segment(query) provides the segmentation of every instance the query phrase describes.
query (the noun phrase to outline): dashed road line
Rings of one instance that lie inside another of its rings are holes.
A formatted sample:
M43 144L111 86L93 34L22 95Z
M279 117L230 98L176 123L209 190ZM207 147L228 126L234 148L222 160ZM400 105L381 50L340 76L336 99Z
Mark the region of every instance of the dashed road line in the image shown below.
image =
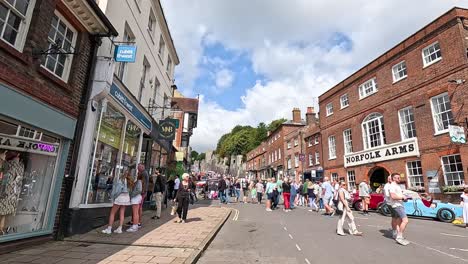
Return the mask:
M289 236L292 240L293 238L293 237L290 233Z
M449 249L453 250L457 250L461 251L468 252L468 249L452 248Z
M420 244L416 242L412 241L410 241L411 243L419 246L429 250L434 251L440 254L456 259L463 261L468 263L468 259L464 259L460 257L450 254L434 248Z
M287 231L287 228L285 227L282 228L286 231Z
M459 235L455 234L443 233L439 233L442 235L455 237L459 237L468 238L468 236Z
M301 251L301 249L297 243L296 245L296 249L297 247L298 251Z
M305 257L305 261L307 264L311 264L309 260L306 258Z

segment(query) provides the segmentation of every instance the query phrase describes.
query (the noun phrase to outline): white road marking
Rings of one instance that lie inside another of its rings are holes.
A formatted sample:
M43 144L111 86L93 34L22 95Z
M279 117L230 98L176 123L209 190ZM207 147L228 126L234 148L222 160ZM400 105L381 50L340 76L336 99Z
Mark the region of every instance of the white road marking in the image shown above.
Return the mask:
M444 233L440 233L441 235L450 236L457 237L461 237L468 238L468 236L459 235L453 234Z
M237 221L239 216L240 211L236 209L233 210L235 210L235 214L232 220L235 221Z
M370 218L360 217L353 217L356 219L367 220Z
M290 233L289 236L292 240L293 238L293 237Z
M375 225L366 225L370 227L383 228L383 226Z
M449 249L453 250L457 250L461 251L468 252L468 249L452 248Z
M286 231L287 231L287 228L285 227L282 228Z
M431 248L431 247L420 244L413 241L409 241L412 243L419 246L429 250L434 251L443 255L456 259L460 260L464 262L468 262L468 259L464 259L460 257L447 253L437 249Z
M308 264L311 264L307 258L305 258L305 262Z
M301 251L301 249L297 243L296 245L296 249L297 247L298 251Z

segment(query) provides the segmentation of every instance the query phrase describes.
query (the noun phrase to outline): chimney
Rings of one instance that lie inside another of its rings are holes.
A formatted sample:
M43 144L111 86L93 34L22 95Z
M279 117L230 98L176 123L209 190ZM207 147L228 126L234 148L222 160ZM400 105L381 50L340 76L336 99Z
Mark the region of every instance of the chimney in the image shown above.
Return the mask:
M307 107L306 119L307 125L310 125L317 122L317 119L316 114L314 108L315 107Z
M299 108L295 108L292 110L293 118L293 123L300 123L301 121L301 112Z

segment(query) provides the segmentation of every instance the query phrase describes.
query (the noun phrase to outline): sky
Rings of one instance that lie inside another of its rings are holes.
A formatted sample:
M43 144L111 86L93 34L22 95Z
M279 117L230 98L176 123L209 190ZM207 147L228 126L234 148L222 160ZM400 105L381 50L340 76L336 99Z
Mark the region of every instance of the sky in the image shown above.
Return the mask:
M286 0L161 0L170 31L180 60L175 72L175 79L179 90L187 97L200 97L198 126L194 131L190 144L195 151L202 152L215 149L218 139L237 125L256 125L261 122L268 123L277 118L291 118L293 108L300 107L303 116L308 106L318 107L318 97L323 93L444 13L455 6L468 8L468 0Z

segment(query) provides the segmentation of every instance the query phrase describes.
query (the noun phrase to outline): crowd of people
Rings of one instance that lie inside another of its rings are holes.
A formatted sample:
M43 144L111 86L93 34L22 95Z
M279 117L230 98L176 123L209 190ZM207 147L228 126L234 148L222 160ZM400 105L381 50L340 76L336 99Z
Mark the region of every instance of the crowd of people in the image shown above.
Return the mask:
M277 179L273 177L267 180L256 179L252 181L242 178L237 178L224 175L219 177L216 189L212 187L210 191L211 198L218 196L221 203L239 202L244 203L248 202L262 204L262 198L266 198L265 210L269 212L279 209L279 204L283 204L282 211L289 212L297 206L308 207L310 212L323 212L323 215L332 217L336 214L339 215L336 231L338 235L346 235L343 228L345 221L348 225L348 231L350 235L363 236L362 232L358 231L351 208L351 195L346 182L331 181L326 176L321 182L308 179L303 182L287 177ZM408 198L404 194L400 184L400 173L394 173L388 177L386 184L379 187L377 191L384 194L384 201L392 216L389 232L394 240L401 245L406 245L410 242L404 238L404 233L409 222L403 204ZM361 211L363 215L369 215L369 209L371 188L365 180L358 185L359 195L362 206ZM468 229L468 188L461 196L461 204L464 209L464 223Z
M187 173L184 173L181 178L180 175L173 175L168 179L157 170L150 176L145 168L144 164L137 164L136 176L132 176L132 170L128 170L122 173L120 177L113 182L111 196L113 205L110 211L108 226L101 232L105 234L122 233L124 224L125 212L127 206L131 206L132 212L132 219L126 225L130 227L125 232L137 232L142 226L143 205L146 200L149 204L154 203L155 215L150 218L156 220L160 219L163 204L171 204L176 209L177 215L176 223L185 223L187 219L189 204L193 204L197 200L195 178ZM119 224L117 228L112 230L115 219L115 214L119 211Z

